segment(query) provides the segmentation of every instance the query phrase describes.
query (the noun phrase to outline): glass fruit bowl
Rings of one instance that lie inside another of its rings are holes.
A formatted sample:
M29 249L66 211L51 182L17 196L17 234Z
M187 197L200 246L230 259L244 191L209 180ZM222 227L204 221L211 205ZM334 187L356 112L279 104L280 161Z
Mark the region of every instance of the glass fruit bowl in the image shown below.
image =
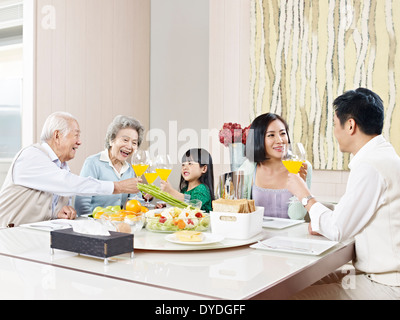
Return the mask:
M138 232L143 228L145 221L145 217L143 213L136 213L136 214L129 212L120 212L110 215L104 214L99 218L100 222L108 227L112 231L122 232L127 233L132 233L134 234Z
M210 227L210 218L209 214L205 213L200 210L196 210L182 209L175 207L168 207L170 208L151 210L146 213L146 229L153 232L163 232L168 233L185 230L189 230L203 232L208 231Z
M131 230L131 233L135 234L141 230L142 230L143 227L145 223L146 218L145 217L142 213L141 215L127 215L124 220L124 224L125 223L130 226Z

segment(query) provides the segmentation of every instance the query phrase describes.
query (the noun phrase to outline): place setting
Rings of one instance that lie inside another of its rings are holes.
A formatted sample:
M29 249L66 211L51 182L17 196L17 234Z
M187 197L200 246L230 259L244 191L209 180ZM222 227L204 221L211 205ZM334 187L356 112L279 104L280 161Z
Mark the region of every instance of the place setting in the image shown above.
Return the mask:
M263 250L290 253L307 255L318 256L337 245L338 242L326 240L312 239L305 239L289 237L281 236L276 236L265 240L261 240L254 244L250 246L251 248Z

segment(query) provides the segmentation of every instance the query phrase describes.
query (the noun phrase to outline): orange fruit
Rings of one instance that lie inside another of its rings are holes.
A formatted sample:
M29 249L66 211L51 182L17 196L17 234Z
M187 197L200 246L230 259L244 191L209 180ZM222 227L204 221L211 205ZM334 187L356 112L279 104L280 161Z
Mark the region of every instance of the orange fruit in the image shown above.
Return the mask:
M184 229L186 227L186 223L181 219L179 221L178 219L177 225L179 229Z
M129 200L126 204L126 210L129 211L136 213L142 212L141 211L141 203L137 200Z
M141 206L141 212L144 213L148 212L149 210L147 207L143 206Z
M94 216L95 219L100 219L101 217L104 213L105 212L100 211L98 212L96 212Z
M111 220L114 221L123 221L124 217L119 214L112 214L111 216Z
M118 214L122 217L124 217L132 212L125 210L121 210L116 213Z

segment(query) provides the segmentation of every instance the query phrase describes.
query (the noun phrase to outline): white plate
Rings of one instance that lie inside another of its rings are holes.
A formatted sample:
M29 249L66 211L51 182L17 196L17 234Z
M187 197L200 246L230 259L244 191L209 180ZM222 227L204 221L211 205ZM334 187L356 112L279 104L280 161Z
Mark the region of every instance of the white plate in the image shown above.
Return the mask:
M175 234L170 234L165 237L166 240L170 242L178 244L191 245L203 245L216 243L220 242L224 240L224 236L216 234L207 233L203 233L204 237L203 241L199 242L187 242L179 241Z
M56 220L52 221L45 221L27 224L20 225L20 227L44 231L48 231L48 232L57 230L68 229L72 227L70 223L68 223L66 219L65 223L61 220Z
M259 242L250 246L251 248L283 252L311 255L317 256L321 254L336 245L339 242L325 240L305 239L286 237L276 236L263 241L259 241Z
M280 218L270 217L264 217L262 226L265 228L279 229L278 230L282 229L296 225L304 223L304 220L296 220Z

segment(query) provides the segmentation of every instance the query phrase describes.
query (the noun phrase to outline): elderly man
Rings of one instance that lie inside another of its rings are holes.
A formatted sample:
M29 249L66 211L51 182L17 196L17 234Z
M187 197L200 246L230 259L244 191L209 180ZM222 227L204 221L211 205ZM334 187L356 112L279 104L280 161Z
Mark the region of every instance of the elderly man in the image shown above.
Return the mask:
M3 186L0 192L0 227L17 226L22 224L55 219L75 219L76 211L71 205L72 196L79 195L85 196L98 195L107 195L123 193L138 193L137 184L139 179L133 178L117 182L96 180L90 177L81 177L70 172L67 162L75 157L76 151L81 144L79 124L73 116L64 112L56 112L48 117L43 127L41 138L42 143L33 145L21 150L15 158L10 168Z
M400 192L398 185L400 178L400 159L393 147L382 135L384 116L384 110L381 98L369 89L360 88L354 91L348 91L334 101L335 110L334 121L334 133L342 152L348 152L354 155L349 165L351 171L345 193L333 212L315 200L302 179L290 173L287 184L288 189L300 199L309 212L311 220L311 233L319 233L332 240L341 241L354 237L356 248L356 259L354 263L357 273L354 277L355 288L345 290L341 285L338 273L332 275L328 278L298 294L293 298L306 299L400 299ZM330 284L331 279L337 280Z

